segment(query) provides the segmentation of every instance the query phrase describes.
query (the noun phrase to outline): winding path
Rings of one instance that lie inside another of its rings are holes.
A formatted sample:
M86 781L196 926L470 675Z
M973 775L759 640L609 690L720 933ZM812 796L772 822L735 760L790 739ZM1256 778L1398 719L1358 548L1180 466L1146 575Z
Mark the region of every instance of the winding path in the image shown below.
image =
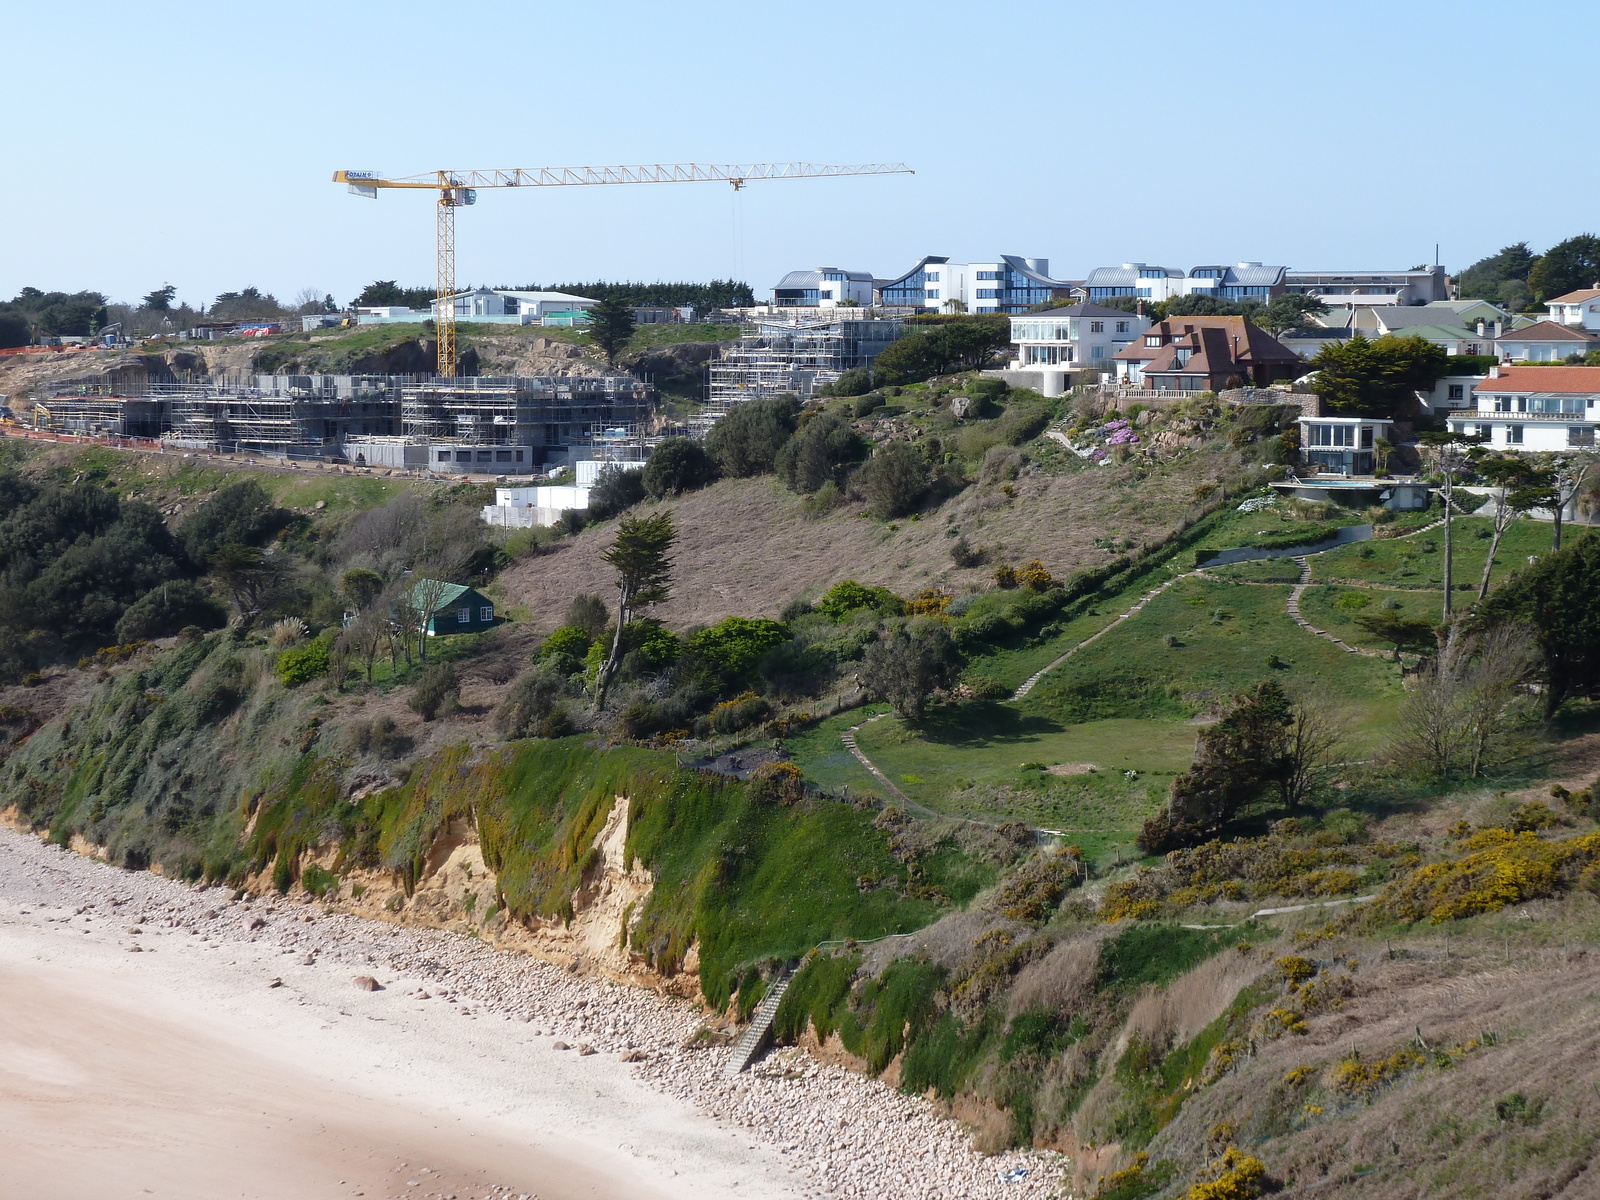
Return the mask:
M1119 625L1135 616L1154 598L1183 579L1205 574L1207 568L1198 567L1174 577L1143 594L1129 609L1034 673L1016 691L1010 699L1013 703L1026 697L1046 674ZM1385 655L1380 651L1353 646L1332 634L1311 624L1300 613L1299 600L1311 583L1310 554L1290 556L1300 569L1299 580L1293 588L1285 610L1298 626L1350 653L1383 659ZM858 746L857 733L864 726L891 714L884 712L868 718L846 730L842 737L843 744L859 762L900 801L909 808L928 816L948 816L912 801ZM1443 518L1399 536L1409 538L1435 529L1443 524ZM1039 832L1056 834L1067 831L1038 829ZM1079 832L1107 832L1092 830L1083 830ZM970 821L975 824L988 824L980 821Z

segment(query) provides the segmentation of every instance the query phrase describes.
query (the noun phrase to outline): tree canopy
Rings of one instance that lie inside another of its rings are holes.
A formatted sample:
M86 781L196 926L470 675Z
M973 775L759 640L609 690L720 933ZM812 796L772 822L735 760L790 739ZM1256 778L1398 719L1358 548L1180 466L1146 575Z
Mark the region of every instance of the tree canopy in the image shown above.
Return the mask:
M351 307L406 307L416 310L428 310L436 296L434 287L402 288L393 280L384 281L380 280L368 284L351 303Z
M1600 237L1585 233L1567 239L1550 248L1531 268L1526 280L1535 298L1542 303L1571 291L1594 287L1600 280Z
M1464 299L1481 299L1518 312L1532 300L1532 293L1527 284L1528 277L1537 259L1524 240L1505 247L1496 253L1479 260L1460 272L1457 278L1457 294Z
M724 477L741 478L769 473L773 470L778 453L791 437L796 427L800 404L795 397L787 395L746 402L735 407L715 424L705 439L705 448Z
M1546 678L1545 700L1547 713L1552 713L1570 696L1595 694L1600 688L1600 590L1600 536L1590 532L1514 575L1479 607L1484 617L1526 621L1533 628L1544 662Z
M1392 418L1403 404L1414 399L1415 391L1429 389L1449 369L1446 350L1420 337L1386 335L1372 340L1359 333L1343 343L1329 343L1309 363L1316 370L1315 389L1330 414Z
M614 297L608 297L587 311L586 332L604 354L608 363L614 365L618 354L634 334L636 323L631 306Z

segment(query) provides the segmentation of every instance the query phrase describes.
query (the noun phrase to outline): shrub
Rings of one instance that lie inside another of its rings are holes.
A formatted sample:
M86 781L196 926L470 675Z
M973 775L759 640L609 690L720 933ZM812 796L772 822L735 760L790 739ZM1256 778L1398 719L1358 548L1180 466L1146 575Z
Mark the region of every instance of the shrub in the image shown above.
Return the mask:
M1015 582L1036 592L1044 592L1061 586L1039 560L1031 560L1016 571Z
M563 510L552 527L560 536L574 536L582 531L588 522L584 511L573 509Z
M369 755L382 759L395 759L406 753L412 746L412 740L400 732L393 717L383 716L367 721L357 722L350 726L346 736L352 749L358 754Z
M459 709L460 680L454 664L447 662L435 662L429 664L423 671L408 701L408 706L426 721L431 721L441 715L447 715Z
M786 626L772 619L731 616L689 637L688 648L699 660L703 668L726 680L736 680L749 676L767 652L789 640L790 634Z
M339 884L338 876L317 864L313 863L307 866L301 873L300 881L305 890L311 895L320 899L330 892L337 891Z
M1401 920L1416 921L1427 918L1436 923L1500 910L1507 905L1554 894L1559 888L1576 880L1586 868L1600 861L1600 833L1559 840L1544 840L1531 832L1514 833L1503 829L1488 829L1467 838L1460 844L1465 853L1460 859L1423 865L1385 888L1379 903L1384 911Z
M153 639L171 635L190 625L204 630L219 628L227 621L226 608L211 596L196 582L189 580L176 580L155 586L128 607L116 625L116 636L119 642Z
M537 735L560 705L565 689L564 681L558 673L547 668L539 668L520 674L511 684L496 711L495 722L498 730L507 741Z
M950 552L953 563L960 568L971 568L983 565L987 558L986 552L981 549L974 549L968 542L964 536L959 536L951 543Z
M868 394L858 396L851 408L852 415L858 419L866 417L885 406L887 402L886 397L880 392L872 392Z
M275 673L284 685L290 687L298 686L328 672L330 664L329 640L320 637L309 643L282 651L276 660Z
M687 438L678 437L664 440L657 446L643 469L642 482L645 491L652 497L661 498L700 488L714 481L716 477L716 465L700 444Z
M906 515L914 510L927 492L930 482L928 465L922 454L913 446L904 442L896 442L878 448L857 473L856 482L876 516L885 519Z
M805 422L777 455L774 468L780 479L790 490L799 494L815 493L827 481L839 482L845 467L861 458L866 444L843 420L832 414L821 412Z
M873 374L868 368L850 368L842 373L832 386L833 395L847 397L859 396L870 391L873 385Z
M1019 582L1016 569L1007 564L998 565L992 575L998 587L1005 589L1015 588Z
M226 545L234 544L259 546L294 520L294 514L273 504L267 492L255 480L245 480L225 486L204 502L178 527L177 535L194 563L204 563L213 552Z
M576 626L585 632L591 639L599 636L609 623L609 614L605 603L599 596L588 593L579 593L570 603L564 622L566 626Z
M804 798L804 787L800 769L793 763L785 761L766 764L756 768L751 774L747 787L747 795L752 803L792 805Z
M729 478L751 477L772 472L778 453L794 433L800 408L798 400L792 396L781 396L769 399L749 401L735 407L715 424L705 439L705 448L721 474Z
M647 498L642 468L626 469L614 462L601 469L590 492L588 514L594 520L605 520L634 506Z
M836 622L841 621L849 612L864 608L873 609L886 616L899 615L903 610L902 602L888 589L883 587L868 587L848 578L836 584L817 602L816 609Z
M557 628L543 641L536 652L536 657L543 659L558 655L566 655L582 660L593 639L587 630L577 625L569 624Z

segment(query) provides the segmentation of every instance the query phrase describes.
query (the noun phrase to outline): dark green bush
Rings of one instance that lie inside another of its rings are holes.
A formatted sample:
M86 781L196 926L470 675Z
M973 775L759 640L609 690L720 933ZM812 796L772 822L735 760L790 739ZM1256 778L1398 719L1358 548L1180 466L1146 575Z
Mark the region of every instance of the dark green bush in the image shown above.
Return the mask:
M408 706L426 721L433 721L437 716L453 713L459 706L460 682L458 673L453 663L436 661L425 667L408 701Z

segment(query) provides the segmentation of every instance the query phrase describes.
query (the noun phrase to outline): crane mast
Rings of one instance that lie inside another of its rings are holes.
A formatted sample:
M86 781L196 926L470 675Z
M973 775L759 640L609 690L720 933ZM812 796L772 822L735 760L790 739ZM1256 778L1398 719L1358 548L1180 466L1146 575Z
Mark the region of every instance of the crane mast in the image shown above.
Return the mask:
M437 372L440 377L453 377L457 369L457 325L455 307L455 209L475 203L479 188L549 187L721 181L741 190L748 181L852 176L914 172L902 163L842 165L791 163L711 164L694 163L440 171L390 178L373 171L335 171L332 181L347 184L351 193L375 199L380 189L424 189L436 191L436 294Z

